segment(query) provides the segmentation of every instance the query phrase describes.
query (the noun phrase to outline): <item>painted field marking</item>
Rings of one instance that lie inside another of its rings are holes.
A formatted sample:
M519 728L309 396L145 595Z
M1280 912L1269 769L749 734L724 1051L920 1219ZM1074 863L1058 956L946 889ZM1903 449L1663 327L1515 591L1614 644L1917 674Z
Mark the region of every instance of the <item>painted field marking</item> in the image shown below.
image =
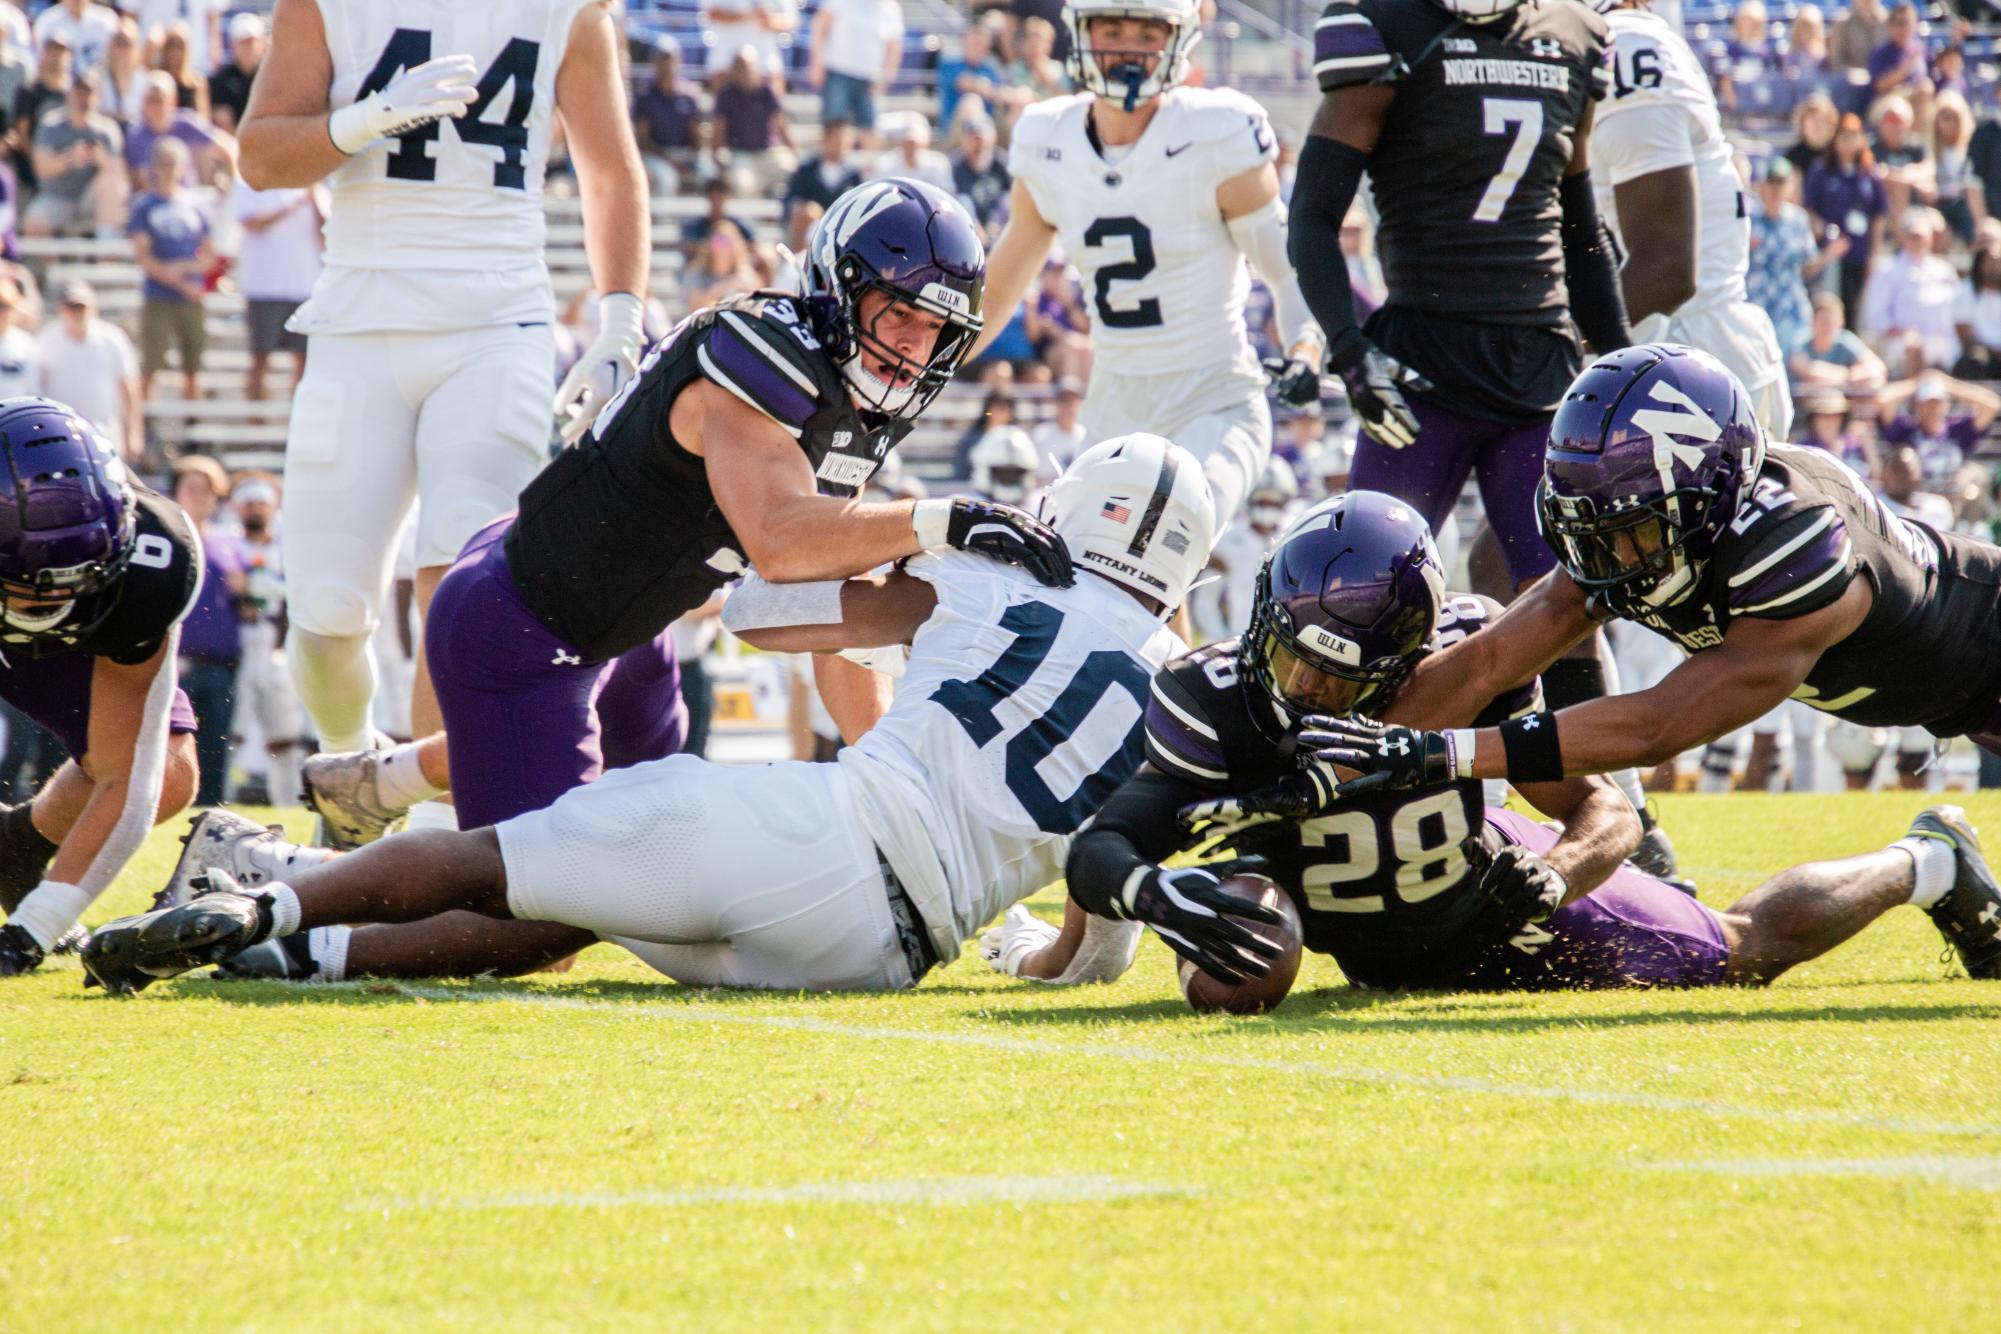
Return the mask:
M1990 1192L2001 1191L2001 1158L1939 1155L1849 1159L1765 1159L1678 1161L1641 1164L1646 1170L1703 1173L1731 1176L1796 1178L1803 1177L1856 1176L1892 1179L1921 1179Z
M871 1205L961 1206L994 1203L1074 1203L1193 1194L1198 1190L1165 1183L1126 1181L1101 1174L1035 1177L978 1177L813 1183L760 1187L722 1187L697 1189L552 1192L517 1192L472 1196L395 1196L357 1201L347 1206L348 1211L382 1213L422 1210L465 1211L560 1208L691 1207L715 1205L825 1203Z
M1146 1064L1199 1065L1211 1068L1253 1070L1355 1083L1708 1116L1720 1119L1878 1130L1926 1136L2001 1137L2001 1125L1947 1123L1869 1116L1817 1108L1761 1108L1716 1099L1504 1081L1474 1076L1429 1075L1308 1060L1270 1058L1152 1047L1138 1044L1028 1040L999 1035L847 1024L808 1016L743 1014L687 1004L597 1000L532 993L479 991L405 985L392 983L395 993L429 1001L514 1005L632 1015L674 1023L755 1028L877 1041L906 1041L1042 1057L1080 1057Z

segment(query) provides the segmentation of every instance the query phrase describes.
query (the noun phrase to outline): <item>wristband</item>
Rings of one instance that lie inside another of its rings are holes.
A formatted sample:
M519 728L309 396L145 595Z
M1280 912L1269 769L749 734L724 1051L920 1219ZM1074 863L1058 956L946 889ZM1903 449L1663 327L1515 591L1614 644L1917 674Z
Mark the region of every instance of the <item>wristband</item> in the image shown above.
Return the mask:
M1471 728L1447 731L1449 752L1454 760L1454 776L1461 780L1473 778L1476 732Z
M919 500L913 504L912 527L919 546L927 550L945 546L949 540L950 523L954 501L947 498Z
M345 155L352 156L366 149L377 137L369 131L369 98L363 98L332 112L328 117L327 130L329 138L335 147Z
M1565 777L1555 712L1541 712L1504 723L1498 728L1503 743L1507 766L1506 778L1512 782L1555 782Z

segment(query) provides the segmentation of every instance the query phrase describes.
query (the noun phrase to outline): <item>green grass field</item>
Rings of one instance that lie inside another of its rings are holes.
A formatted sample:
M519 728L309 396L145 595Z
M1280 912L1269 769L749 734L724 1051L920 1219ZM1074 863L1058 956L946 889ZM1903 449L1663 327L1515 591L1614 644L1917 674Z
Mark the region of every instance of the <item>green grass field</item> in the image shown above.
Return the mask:
M73 963L0 985L0 1329L554 1327L857 1329L1880 1328L1966 1331L2001 1328L2001 986L1966 981L1920 913L1903 908L1845 949L1767 991L1478 996L1356 994L1317 959L1275 1017L1199 1019L1186 1011L1157 940L1117 986L1060 992L1000 981L970 956L908 996L809 998L681 990L603 945L567 974L518 983L304 987L176 981L122 1003L83 991ZM1875 847L1898 836L1924 798L1679 798L1663 812L1708 901L1724 904L1784 864ZM140 906L178 850L164 829L94 918ZM1968 800L1974 821L2001 834L2001 797Z

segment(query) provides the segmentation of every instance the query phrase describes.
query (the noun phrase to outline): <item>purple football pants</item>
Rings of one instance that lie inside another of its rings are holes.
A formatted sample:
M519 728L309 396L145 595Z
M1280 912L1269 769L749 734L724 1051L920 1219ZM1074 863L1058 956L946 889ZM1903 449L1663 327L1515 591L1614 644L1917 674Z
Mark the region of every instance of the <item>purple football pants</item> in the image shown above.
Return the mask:
M1516 587L1549 571L1557 562L1539 530L1535 497L1543 470L1550 423L1508 427L1414 401L1409 404L1420 428L1414 442L1403 450L1391 449L1363 433L1358 437L1351 478L1353 488L1375 490L1397 497L1421 512L1435 533L1455 505L1469 475L1476 476L1482 501L1511 578Z
M73 652L39 658L29 657L24 649L6 652L4 670L0 670L0 697L53 734L63 745L71 758L81 762L87 751L94 668L97 659L92 654ZM194 734L198 729L196 715L185 691L177 688L170 706L170 733Z
M596 778L606 767L620 767L680 752L688 727L673 640L667 631L610 662L591 661L529 612L516 593L504 556L504 538L515 517L509 512L474 535L439 585L424 630L431 676L447 732L452 795L461 829L482 828L549 805L566 792Z
M1730 952L1716 913L1672 887L1626 865L1590 895L1563 907L1538 928L1527 928L1517 939L1523 956L1534 955L1540 970L1498 959L1476 967L1467 981L1472 987L1494 989L1590 989L1711 986L1721 984ZM1542 854L1555 845L1559 835L1541 823L1514 812L1489 807L1485 822L1510 841Z

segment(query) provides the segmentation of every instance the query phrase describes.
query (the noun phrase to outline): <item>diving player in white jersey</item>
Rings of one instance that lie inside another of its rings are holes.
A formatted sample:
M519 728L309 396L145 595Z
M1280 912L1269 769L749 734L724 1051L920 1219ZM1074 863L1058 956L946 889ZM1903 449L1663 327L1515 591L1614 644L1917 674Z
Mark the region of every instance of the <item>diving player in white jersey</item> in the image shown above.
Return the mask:
M1081 417L1089 439L1145 430L1169 436L1201 459L1222 523L1227 525L1270 455L1272 428L1261 366L1244 330L1248 257L1277 296L1279 325L1290 359L1273 367L1281 399L1294 404L1317 402L1324 340L1303 299L1287 251L1273 132L1262 106L1233 90L1179 87L1199 33L1196 0L1072 0L1063 13L1074 39L1069 69L1082 92L1029 105L1017 121L1010 150L1011 215L989 258L985 308L994 313L972 356L992 341L1040 271L1057 237L1084 277L1092 318L1093 370Z
M326 750L340 753L372 745L369 637L380 616L398 529L418 500L416 599L421 609L469 537L508 508L545 459L555 417L582 421L629 377L643 347L641 312L649 272L647 184L628 121L615 18L605 0L277 0L270 51L239 132L243 176L258 189L330 183L324 272L289 327L310 337L307 366L295 397L288 440L283 522L295 679ZM602 333L555 402L552 287L543 258L542 187L552 129L560 110L577 170L593 283L601 294ZM413 693L413 729L426 736L441 724L421 660Z
M1784 358L1769 317L1745 297L1750 234L1742 187L1708 77L1679 31L1652 10L1648 0L1596 0L1612 34L1613 84L1611 96L1599 103L1590 143L1600 214L1610 223L1628 255L1620 276L1635 342L1680 342L1712 353L1736 375L1750 394L1758 420L1771 440L1787 440L1793 409Z
M209 871L211 891L178 906L106 924L86 967L115 993L330 923L415 920L460 907L495 917L562 922L625 946L668 976L689 984L807 990L890 989L912 986L1003 910L1059 878L1074 833L1143 760L1143 719L1154 671L1186 648L1164 623L1205 563L1216 522L1207 486L1192 455L1156 436L1130 435L1087 449L1049 490L1045 513L1082 573L1071 588L1048 588L1018 569L957 553L923 554L890 576L787 586L748 579L725 607L725 624L759 647L792 652L910 647L888 711L832 764L717 765L685 754L614 771L538 810L481 830L411 832L267 881L246 895L226 869ZM1134 924L1110 922L1111 947L1083 943L1100 979L1124 970L1138 939ZM260 866L297 866L296 851L265 836Z

